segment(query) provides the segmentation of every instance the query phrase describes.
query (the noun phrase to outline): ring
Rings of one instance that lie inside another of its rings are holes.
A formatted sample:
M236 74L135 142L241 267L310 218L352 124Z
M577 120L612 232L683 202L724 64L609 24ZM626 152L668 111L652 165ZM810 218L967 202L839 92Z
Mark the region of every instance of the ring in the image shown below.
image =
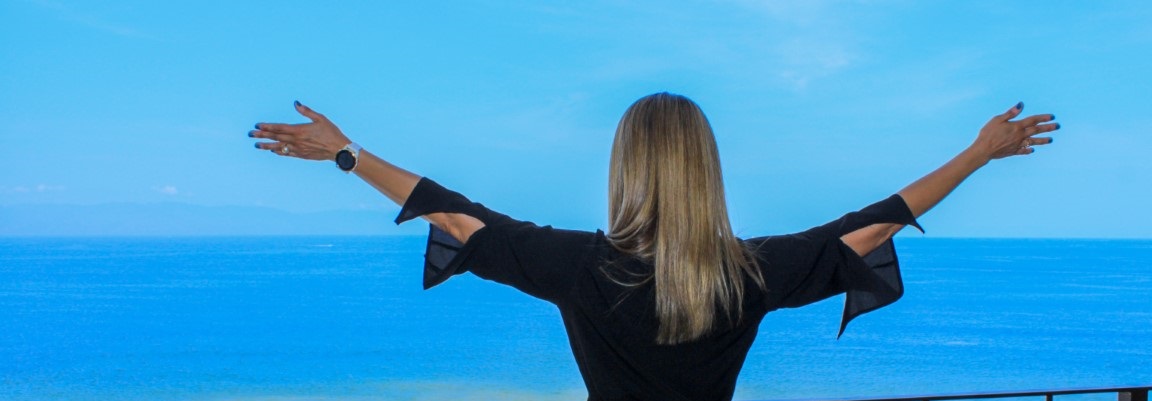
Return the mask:
M286 145L281 149L281 153L284 155L288 155L290 152L288 145Z

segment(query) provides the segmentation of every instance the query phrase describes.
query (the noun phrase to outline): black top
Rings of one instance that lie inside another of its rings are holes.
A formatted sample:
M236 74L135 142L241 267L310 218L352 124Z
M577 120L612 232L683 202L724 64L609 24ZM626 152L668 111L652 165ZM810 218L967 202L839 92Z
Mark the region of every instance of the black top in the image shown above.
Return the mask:
M656 345L657 326L652 284L629 288L616 284L604 271L650 274L653 267L613 248L601 232L563 230L512 219L424 178L417 184L395 221L399 223L434 212L462 213L476 218L486 224L463 244L431 225L425 258L424 287L429 288L467 270L484 279L506 284L556 305L560 310L574 355L592 400L731 400L737 377L764 315L777 308L803 306L840 293L847 293L840 333L852 318L894 302L904 293L895 251L891 239L863 258L838 239L845 234L875 223L908 224L920 228L902 198L896 195L818 227L800 233L743 240L756 250L767 292L747 278L742 317L734 323L724 319L711 334L691 342L677 345Z

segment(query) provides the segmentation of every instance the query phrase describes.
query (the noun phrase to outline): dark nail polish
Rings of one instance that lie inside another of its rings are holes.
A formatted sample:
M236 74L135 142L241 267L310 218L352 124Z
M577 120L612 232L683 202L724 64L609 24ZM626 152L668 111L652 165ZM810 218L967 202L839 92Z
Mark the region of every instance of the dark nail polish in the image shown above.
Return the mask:
M1048 143L1049 144L1053 143L1054 141L1054 139L1053 138L1049 138Z
M1059 130L1061 127L1061 126L1058 122L1055 126L1055 130Z
M260 149L260 145L261 144L257 143L253 145L255 146L254 147L258 149Z
M294 101L294 105L298 107L302 105L301 104L298 100L296 101Z
M259 124L260 123L256 123L255 125L254 123L254 127L257 131L258 130L260 129Z
M250 131L246 134L251 138L255 136L254 135L252 131Z
M1018 110L1021 110L1023 107L1023 102L1018 102L1018 104L1014 107Z
M1050 114L1050 120L1048 121L1054 121L1056 119L1054 114L1052 114L1051 116Z

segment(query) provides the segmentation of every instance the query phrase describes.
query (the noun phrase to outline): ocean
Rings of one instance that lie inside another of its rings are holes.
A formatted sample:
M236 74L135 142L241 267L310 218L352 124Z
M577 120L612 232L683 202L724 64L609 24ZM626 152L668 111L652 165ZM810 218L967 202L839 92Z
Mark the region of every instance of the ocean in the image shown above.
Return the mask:
M186 400L190 401L403 400L583 400L586 395L556 308L500 285L465 274L429 291L420 289L423 237L236 237L0 238L0 400ZM735 399L810 399L1152 384L1152 241L898 238L907 294L898 303L855 319L841 339L836 339L842 296L805 307L773 312L766 318L740 378ZM1074 398L1115 400L1114 394Z

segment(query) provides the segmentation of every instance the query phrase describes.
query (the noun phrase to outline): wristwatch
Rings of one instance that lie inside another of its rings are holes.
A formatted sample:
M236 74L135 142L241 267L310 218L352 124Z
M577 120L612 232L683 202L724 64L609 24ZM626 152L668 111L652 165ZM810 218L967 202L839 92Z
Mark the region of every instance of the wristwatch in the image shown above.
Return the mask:
M338 167L346 173L350 173L355 169L360 152L363 147L353 142L348 144L338 151L335 157L335 161Z

